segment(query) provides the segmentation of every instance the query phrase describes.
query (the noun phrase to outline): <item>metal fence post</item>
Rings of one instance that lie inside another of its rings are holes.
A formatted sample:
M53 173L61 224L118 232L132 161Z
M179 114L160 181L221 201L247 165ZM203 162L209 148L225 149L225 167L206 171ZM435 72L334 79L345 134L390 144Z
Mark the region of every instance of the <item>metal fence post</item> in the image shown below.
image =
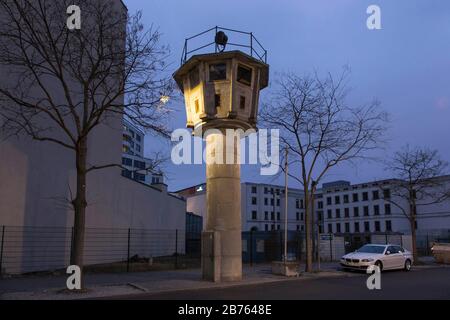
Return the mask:
M250 266L253 266L253 230L250 230L250 242L249 240L250 248L249 252L250 254L250 258L249 256L250 262Z
M175 269L178 269L178 229L176 229L175 236Z
M334 261L333 260L333 254L332 243L333 241L332 234L330 234L330 238L329 242L330 246L330 262Z
M283 234L280 230L279 235L280 233L280 261L284 260L283 259Z
M130 268L130 248L131 232L131 228L128 229L128 233L127 250L127 272L129 272Z
M5 226L2 226L2 233L0 249L0 275L2 274L3 266L3 256L4 246L5 230Z

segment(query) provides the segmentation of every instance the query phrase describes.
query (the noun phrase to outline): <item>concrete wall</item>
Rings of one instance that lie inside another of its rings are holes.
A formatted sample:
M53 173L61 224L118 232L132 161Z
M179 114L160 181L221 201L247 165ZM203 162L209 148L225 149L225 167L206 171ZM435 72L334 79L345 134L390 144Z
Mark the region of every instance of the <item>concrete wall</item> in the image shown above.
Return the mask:
M8 133L0 131L0 226L27 227L41 227L70 228L73 224L73 212L69 202L76 189L75 155L73 151L52 143L32 141L27 135L5 139ZM119 168L112 168L90 173L87 182L88 205L86 219L86 228L106 228L166 230L185 229L186 202L167 193L123 177ZM88 138L88 166L96 166L111 164L121 164L122 156L122 119L120 115L109 115L107 122L98 126ZM10 75L5 68L0 68L0 86L14 86L18 80ZM16 239L15 246L23 248L24 255L33 255L24 249L37 238L23 234ZM64 101L64 97L60 89L56 86L51 88L56 102ZM124 9L122 2L118 0L111 0L112 5ZM54 127L54 137L62 138L62 133ZM32 89L37 99L42 95L36 88ZM44 125L48 119L40 119Z

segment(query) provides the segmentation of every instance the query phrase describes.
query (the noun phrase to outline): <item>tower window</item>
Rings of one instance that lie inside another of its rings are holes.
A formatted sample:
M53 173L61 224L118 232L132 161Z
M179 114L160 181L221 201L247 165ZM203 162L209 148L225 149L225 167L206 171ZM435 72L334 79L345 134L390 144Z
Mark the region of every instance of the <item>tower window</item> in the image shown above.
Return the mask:
M226 63L221 63L217 64L211 64L209 67L209 80L211 81L222 80L226 80Z
M190 71L189 76L190 88L192 89L199 85L200 81L199 69L200 68L196 67Z
M221 95L219 94L215 94L215 106L216 108L220 108L221 106Z
M244 110L246 105L246 98L244 96L240 96L240 109Z
M196 100L195 101L195 113L199 113L199 108L200 110L199 106L199 102L198 99Z
M249 86L251 85L252 77L252 69L241 65L238 66L237 75L237 81L241 83Z

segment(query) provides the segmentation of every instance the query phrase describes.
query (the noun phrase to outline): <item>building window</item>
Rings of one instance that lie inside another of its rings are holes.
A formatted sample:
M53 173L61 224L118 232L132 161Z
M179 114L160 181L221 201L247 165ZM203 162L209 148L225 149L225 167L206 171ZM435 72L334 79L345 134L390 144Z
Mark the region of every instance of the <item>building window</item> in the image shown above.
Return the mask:
M277 220L280 221L281 219L281 217L280 212L277 212Z
M304 229L304 225L301 226L301 230L303 233Z
M296 228L297 231L300 231L300 225L297 225Z
M296 212L296 220L299 221L300 220L300 216L299 212Z
M344 214L345 218L349 218L349 208L345 208L344 210Z
M332 210L330 209L328 209L327 212L328 219L332 219Z
M272 197L270 200L270 205L273 206L274 206L274 200Z
M301 221L304 221L304 214L302 211L301 216Z
M353 193L352 198L353 196L353 202L358 202L359 200L359 198L358 193Z
M197 66L190 71L189 76L190 88L192 89L199 85L200 81L200 74L199 69Z
M348 204L349 202L349 194L348 196L347 194L343 196L343 200L344 204Z
M221 106L221 95L219 94L215 94L215 108L220 108Z
M134 175L134 180L142 182L146 181L145 180L145 175L135 172Z
M345 223L345 231L346 233L350 233L350 223Z
M241 65L238 65L237 76L237 81L241 83L249 86L251 85L252 77L252 69Z
M160 182L160 178L158 177L152 177L152 184L159 184Z
M127 158L123 157L125 158L122 158L122 165L126 166L130 166L131 168L132 164L132 159Z
M252 211L252 220L257 220L257 211Z
M354 217L359 217L359 207L354 207Z
M374 205L374 215L377 216L380 214L379 205Z
M253 194L256 194L257 192L257 187L256 186L252 186L252 188L251 189Z
M342 224L338 223L336 225L336 232L339 233L341 232L341 225Z
M246 105L246 100L245 96L240 96L240 109L243 110L245 109Z
M318 209L323 209L323 203L324 202L320 201L318 203Z
M226 63L220 63L216 64L211 64L209 67L209 80L211 81L222 80L226 80Z
M275 230L275 224L274 226L272 223L271 228L272 231Z
M385 215L390 215L391 213L391 205L389 204L385 204Z
M360 232L359 223L360 222L355 222L354 225L354 232L356 233Z
M195 107L195 113L198 114L200 110L199 101L197 98L194 103Z
M122 176L128 178L130 178L131 180L132 176L132 172L129 170L122 170Z
M264 215L266 222L268 219L268 213L269 212L265 211L265 215Z
M145 170L146 167L145 162L140 161L136 160L134 160L134 167L138 169Z
M384 192L383 193L384 199L389 199L391 196L390 189L386 189L382 191Z
M264 198L264 205L266 205L267 207L268 203L268 198Z
M268 224L265 224L265 231L269 231L269 229Z
M368 201L368 192L364 192L362 193L363 201Z
M278 206L279 208L280 204L280 199L277 199L276 202L276 206Z
M332 198L331 197L327 197L327 205L332 205Z
M379 221L375 221L375 232L380 232L380 222Z
M140 141L141 143L142 139L140 135L136 135L136 139L139 143Z
M299 199L296 199L296 208L299 209L300 207Z
M372 193L372 196L373 200L378 200L379 198L379 192L378 190L374 190Z
M364 228L365 232L370 232L370 222L366 221L365 223L364 221Z
M336 208L336 218L340 218L341 216L339 207L337 210Z
M390 220L386 220L385 222L386 226L386 231L392 231L392 222Z
M271 220L274 221L275 219L275 213L273 212L271 212Z
M369 216L369 207L368 206L364 206L364 210L363 208L364 212L364 216Z
M335 204L340 204L340 196L335 196Z
M268 188L266 187L264 187L264 194L268 194Z
M333 233L333 231L332 224L328 224L328 233Z
M257 203L257 198L256 197L252 197L252 205L256 205Z
M277 225L277 230L280 230L280 225Z

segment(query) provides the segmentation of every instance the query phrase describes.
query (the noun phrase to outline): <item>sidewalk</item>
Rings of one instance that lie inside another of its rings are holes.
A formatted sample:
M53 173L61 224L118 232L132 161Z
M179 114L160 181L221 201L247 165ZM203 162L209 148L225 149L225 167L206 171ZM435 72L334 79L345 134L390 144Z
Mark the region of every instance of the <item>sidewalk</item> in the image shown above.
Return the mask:
M201 280L201 269L128 273L93 273L85 275L85 282L88 293L70 293L63 291L66 287L66 276L35 276L4 279L0 279L0 300L65 300L99 298L105 298L146 293L151 294L180 291L190 289L223 288L284 281L296 281L323 278L360 276L362 273L342 272L337 262L321 264L320 272L303 273L297 278L289 278L271 274L271 264L260 264L252 266L247 265L243 266L243 281L233 283L214 283ZM443 265L437 265L432 258L421 258L422 265L415 266L413 270L443 267ZM300 265L300 271L304 271L304 265ZM317 264L312 268L317 271Z
M217 288L284 281L291 281L299 278L290 278L271 274L271 265L269 264L250 266L246 265L243 269L243 281L234 283L214 283L201 280L201 269L133 273L85 274L85 282L88 292L81 294L62 292L66 286L66 276L39 276L4 279L0 280L0 300L15 300L19 299L34 300L56 300L81 299L129 295L143 293L155 293L168 292L191 289ZM333 277L338 276L351 276L338 270L338 263L322 263L320 273L302 274L300 278ZM302 271L305 266L301 266Z

